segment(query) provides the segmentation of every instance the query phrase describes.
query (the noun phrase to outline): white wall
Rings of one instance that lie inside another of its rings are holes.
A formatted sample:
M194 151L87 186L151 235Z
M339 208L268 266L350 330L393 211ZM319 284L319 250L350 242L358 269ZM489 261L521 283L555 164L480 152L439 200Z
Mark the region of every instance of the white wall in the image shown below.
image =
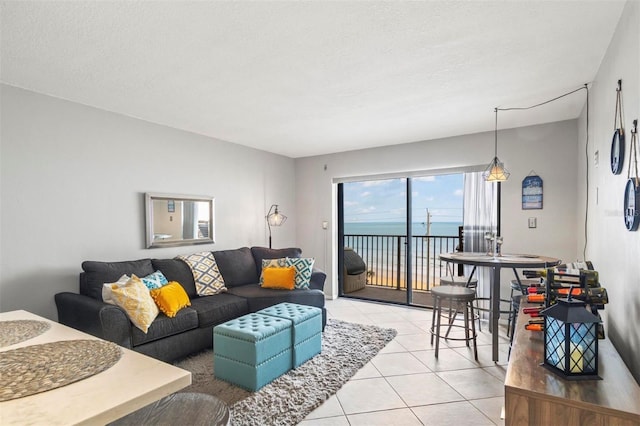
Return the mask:
M626 5L610 45L594 80L590 96L588 164L589 170L589 197L587 257L593 261L600 274L601 283L607 288L610 302L604 312L604 322L608 336L621 354L638 382L640 381L640 333L638 325L640 321L640 230L631 233L625 229L623 218L623 199L630 154L629 149L631 135L632 121L640 118L640 2L630 0ZM622 78L624 120L626 131L626 153L622 175L613 175L610 166L610 155L613 132L617 81ZM579 176L584 177L579 180L580 205L585 205L586 184L585 134L586 109L580 117L580 145L576 154L580 160ZM599 151L599 165L595 168L593 155ZM584 227L584 215L580 215L579 229ZM581 234L578 245L582 251L584 240Z
M577 120L499 131L499 156L511 173L510 179L503 184L502 221L503 248L505 252L543 254L571 261L579 256L576 251L577 176ZM451 168L488 164L493 156L493 132L436 140L298 159L296 163L298 224L297 229L298 244L308 253L315 253L318 265L325 265L329 274L325 288L329 298L337 296L337 272L335 262L335 196L332 183L334 178L423 170ZM544 185L544 210L521 210L521 182L532 170L542 177ZM330 220L329 234L334 244L327 244L321 226L323 220ZM528 229L528 217L537 217L537 229ZM504 273L503 278L503 291L507 292L511 274ZM492 117L490 107L487 118Z
M286 225L273 230L275 248L295 245L296 230L294 161L289 158L161 126L8 86L1 85L1 97L0 254L0 311L25 309L52 319L57 317L53 296L60 291L78 292L78 277L82 260L116 261L150 257L163 258L204 250L216 250L267 244L265 213L272 203L280 204L281 211L289 216ZM210 195L216 197L216 244L145 250L144 192Z

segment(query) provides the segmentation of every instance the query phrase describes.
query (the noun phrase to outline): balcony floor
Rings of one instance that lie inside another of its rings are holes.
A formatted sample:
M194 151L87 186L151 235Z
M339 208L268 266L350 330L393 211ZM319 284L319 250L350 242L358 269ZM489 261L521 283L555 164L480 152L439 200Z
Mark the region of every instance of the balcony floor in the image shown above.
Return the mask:
M387 302L403 304L406 304L407 298L407 293L406 289L397 289L379 286L366 285L363 289L345 294L345 297ZM412 305L431 307L433 307L433 301L430 291L412 290Z

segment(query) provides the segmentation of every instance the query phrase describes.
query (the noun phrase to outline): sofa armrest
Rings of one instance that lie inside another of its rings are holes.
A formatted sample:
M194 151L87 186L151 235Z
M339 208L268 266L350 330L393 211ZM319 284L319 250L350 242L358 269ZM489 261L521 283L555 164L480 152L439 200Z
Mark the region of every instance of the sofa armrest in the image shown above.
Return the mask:
M313 268L310 280L309 289L316 289L324 291L324 286L326 278L326 273L319 269Z
M63 324L103 339L110 341L127 348L131 348L131 323L125 312L117 306L108 304L84 295L67 292L55 294L55 301L58 313L58 321Z

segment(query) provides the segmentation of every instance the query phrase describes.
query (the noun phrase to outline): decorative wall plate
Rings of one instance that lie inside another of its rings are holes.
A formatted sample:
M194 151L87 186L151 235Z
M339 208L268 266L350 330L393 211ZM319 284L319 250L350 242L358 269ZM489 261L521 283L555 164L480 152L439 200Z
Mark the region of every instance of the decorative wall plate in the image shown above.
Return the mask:
M612 139L611 148L611 169L614 174L620 174L622 171L624 162L625 142L624 130L620 128L615 131Z
M627 180L625 192L624 201L624 219L626 228L630 231L636 231L640 224L640 186L634 177Z

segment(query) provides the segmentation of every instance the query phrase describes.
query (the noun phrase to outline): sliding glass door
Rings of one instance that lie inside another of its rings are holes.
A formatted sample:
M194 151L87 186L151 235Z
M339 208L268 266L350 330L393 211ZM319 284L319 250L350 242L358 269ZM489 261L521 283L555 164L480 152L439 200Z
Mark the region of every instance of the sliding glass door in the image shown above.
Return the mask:
M431 306L430 288L439 284L439 277L446 272L438 257L438 253L454 251L460 243L462 221L463 183L462 174L447 175L394 178L343 183L338 185L339 247L338 261L339 271L340 295L372 300L426 306Z

